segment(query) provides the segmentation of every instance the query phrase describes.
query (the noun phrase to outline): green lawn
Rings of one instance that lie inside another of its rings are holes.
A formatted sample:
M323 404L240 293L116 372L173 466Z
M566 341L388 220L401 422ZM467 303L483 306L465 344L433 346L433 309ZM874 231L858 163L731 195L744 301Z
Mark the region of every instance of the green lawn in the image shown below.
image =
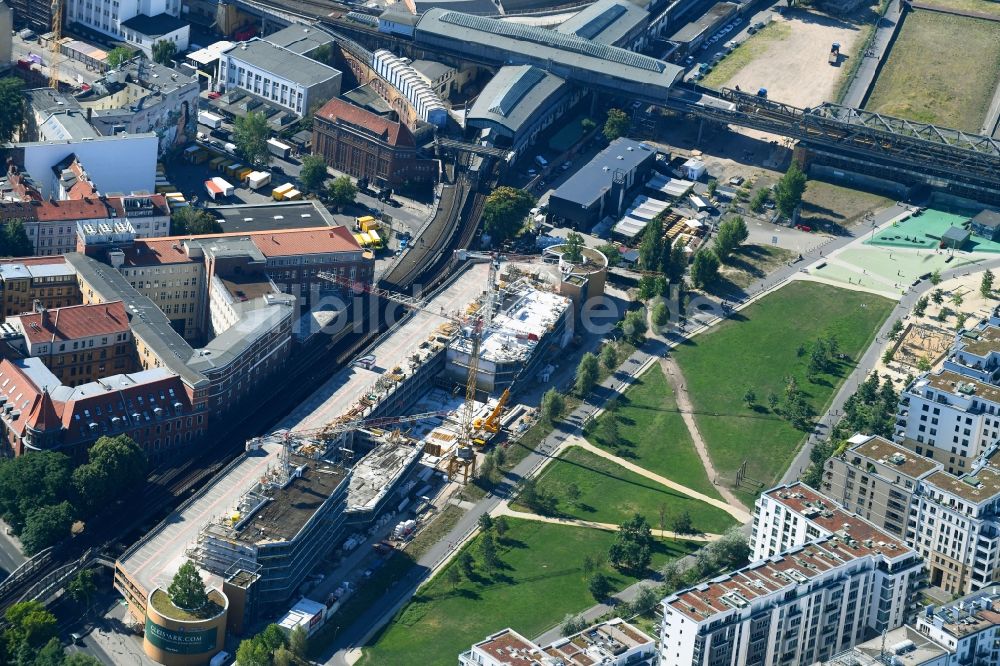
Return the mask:
M655 365L637 379L620 401L620 407L617 411L621 443L617 446L611 446L601 438L601 423L609 417L605 413L586 434L590 442L653 472L714 498L722 499L709 479L699 458L674 398L674 394L659 365Z
M594 604L582 571L583 557L606 553L615 536L610 532L511 519L499 550L504 569L492 574L485 573L478 557L479 537L467 547L478 559L473 581L463 580L455 589L441 574L421 589L387 628L373 639L374 643L365 649L362 666L412 664L449 666L456 663L458 654L493 632L510 626L531 639L560 622L567 613L576 613ZM670 558L693 552L698 544L668 541L659 543L653 566L661 566ZM622 589L636 580L607 568L604 572L611 576L616 589Z
M980 131L1000 76L1000 25L996 22L915 9L906 16L899 35L877 80L866 107L872 111L976 133Z
M975 12L988 15L996 16L1000 16L1000 3L995 0L919 0L924 4L957 11L962 11Z
M748 461L747 476L769 488L782 476L806 435L767 408L767 396L770 391L782 398L786 377L793 376L817 414L827 407L836 389L855 366L854 360L869 346L878 328L892 310L893 302L875 295L836 288L824 284L795 281L744 310L714 330L672 351L683 371L701 433L705 438L717 471L729 483L744 460ZM834 334L841 350L851 360L840 363L834 374L818 376L816 384L806 379L808 354L798 357L799 345L810 346L818 337ZM748 386L756 392L757 406L750 410L742 400ZM756 493L745 486L741 490L750 502Z
M665 511L665 527L671 530L671 518L687 511L693 520L695 528L703 532L719 534L736 523L728 513L659 484L579 447L572 447L547 466L539 480L539 485L559 499L557 511L562 516L598 522L619 524L636 513L644 515L651 525L658 528L661 506ZM581 492L579 500L574 504L567 499L566 489L574 483ZM526 507L516 503L515 508L521 511L531 511Z
M764 277L790 262L796 257L797 253L790 250L769 245L744 244L738 248L721 267L721 274L725 281L743 288Z

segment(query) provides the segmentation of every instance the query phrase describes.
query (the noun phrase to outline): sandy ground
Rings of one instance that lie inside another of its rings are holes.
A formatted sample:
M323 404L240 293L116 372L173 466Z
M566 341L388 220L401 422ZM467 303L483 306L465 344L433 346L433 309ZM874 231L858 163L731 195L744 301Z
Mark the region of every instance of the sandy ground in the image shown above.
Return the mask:
M800 107L815 106L825 101L832 101L842 73L848 64L850 58L856 57L854 47L861 34L861 25L808 11L796 10L787 16L775 15L774 20L787 23L792 29L789 36L769 44L763 54L747 64L728 81L727 87L738 86L745 90L767 89L769 98ZM835 42L840 42L842 55L838 67L828 64L829 47Z

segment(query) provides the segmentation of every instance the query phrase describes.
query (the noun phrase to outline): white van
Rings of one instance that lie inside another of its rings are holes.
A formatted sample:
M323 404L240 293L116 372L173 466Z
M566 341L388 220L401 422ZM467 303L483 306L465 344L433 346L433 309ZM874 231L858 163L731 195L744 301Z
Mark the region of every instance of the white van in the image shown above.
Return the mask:
M549 165L547 161L542 155L537 155L534 159L535 163L540 167L544 169Z

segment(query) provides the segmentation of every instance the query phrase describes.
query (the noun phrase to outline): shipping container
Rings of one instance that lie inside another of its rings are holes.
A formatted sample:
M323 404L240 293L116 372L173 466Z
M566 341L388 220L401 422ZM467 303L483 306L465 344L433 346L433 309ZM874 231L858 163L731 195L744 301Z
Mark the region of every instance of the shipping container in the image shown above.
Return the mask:
M254 171L247 175L247 182L250 189L256 190L271 183L271 173L260 171Z
M376 224L376 219L371 215L356 218L356 224L358 229L362 231L368 231L372 226Z
M275 139L272 138L267 140L268 150L273 155L285 159L289 158L291 151L291 147Z
M285 184L273 189L272 194L273 199L280 201L284 199L284 194L294 189L294 186L290 183Z
M291 189L284 194L284 199L289 201L293 201L302 199L303 195L299 190L295 189Z
M219 187L222 192L222 196L228 197L233 196L235 190L234 186L227 181L220 177L215 177L211 180Z

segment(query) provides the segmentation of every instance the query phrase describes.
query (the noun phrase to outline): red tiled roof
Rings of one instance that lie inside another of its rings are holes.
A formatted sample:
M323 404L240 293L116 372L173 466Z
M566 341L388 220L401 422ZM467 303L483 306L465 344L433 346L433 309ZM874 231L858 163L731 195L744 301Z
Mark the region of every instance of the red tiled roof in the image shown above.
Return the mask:
M182 263L193 263L195 260L188 257L181 242L189 237L168 237L153 239L136 239L133 246L124 249L124 261L126 266L145 266ZM196 236L192 238L206 238Z
M55 201L45 201L36 207L36 216L39 221L54 221L104 219L109 217L107 205L98 198L88 198L83 199Z
M415 147L415 141L412 134L406 126L400 123L388 120L384 117L339 99L333 98L317 111L315 115L336 124L340 120L360 128L364 131L377 136L392 146Z
M29 426L35 430L43 432L62 427L61 417L48 391L44 389L35 399L31 409L25 421L26 425Z
M21 326L30 344L35 344L78 339L106 334L110 335L129 331L128 319L123 301L113 301L109 303L71 306L49 310L42 313L31 313L18 316Z
M41 391L15 363L7 358L0 360L0 393L4 396L15 411L19 411L23 414L35 411L35 405L41 396ZM19 435L22 433L27 419L23 416L6 422L7 427Z
M256 233L250 234L252 241L266 257L316 254L357 251L361 249L353 235L343 226L315 228Z

